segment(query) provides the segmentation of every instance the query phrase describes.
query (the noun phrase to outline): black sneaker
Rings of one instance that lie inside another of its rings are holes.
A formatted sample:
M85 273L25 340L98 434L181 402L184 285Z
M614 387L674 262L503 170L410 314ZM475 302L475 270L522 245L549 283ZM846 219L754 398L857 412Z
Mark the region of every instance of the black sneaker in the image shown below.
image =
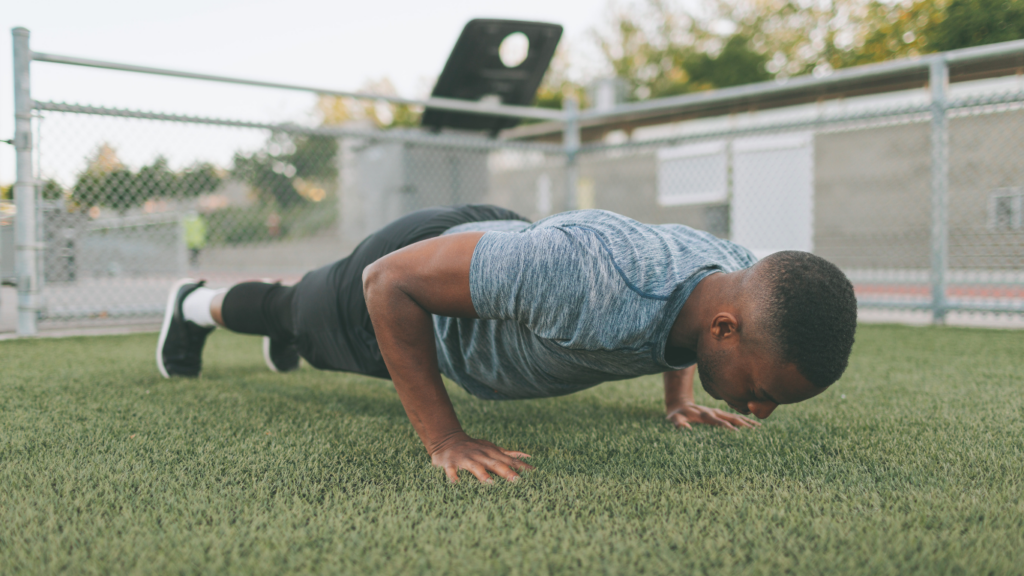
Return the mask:
M278 373L290 372L299 368L300 356L296 346L292 344L286 344L280 341L273 340L268 336L263 336L263 354L265 362L269 369Z
M182 303L187 296L206 282L185 278L176 282L170 291L162 327L156 351L157 366L161 374L166 378L173 376L195 377L199 375L202 365L202 350L208 334L213 331L214 327L205 328L183 318Z

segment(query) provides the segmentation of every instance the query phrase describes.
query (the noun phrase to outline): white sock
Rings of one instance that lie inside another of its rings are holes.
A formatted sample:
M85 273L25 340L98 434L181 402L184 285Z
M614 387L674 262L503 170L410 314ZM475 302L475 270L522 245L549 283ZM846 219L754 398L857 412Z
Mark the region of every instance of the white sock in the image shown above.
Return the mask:
M214 327L216 324L211 314L210 307L214 297L227 291L227 289L212 289L204 287L199 287L190 293L185 299L182 304L183 315L185 319L203 327Z

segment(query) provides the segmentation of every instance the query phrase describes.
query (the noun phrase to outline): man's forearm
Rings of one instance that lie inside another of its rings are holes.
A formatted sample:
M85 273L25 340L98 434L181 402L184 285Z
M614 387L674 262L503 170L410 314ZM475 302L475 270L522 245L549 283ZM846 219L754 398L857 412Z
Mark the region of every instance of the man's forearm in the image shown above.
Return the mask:
M675 409L679 408L681 405L694 402L694 394L693 390L694 378L696 371L696 364L687 368L681 370L663 373L664 393L666 412L670 412Z
M510 481L518 480L520 471L532 468L518 459L529 455L513 450L507 450L485 440L470 438L462 429L442 381L438 366L432 314L460 318L478 318L471 296L469 278L473 252L483 232L469 232L423 240L389 254L365 268L363 274L364 296L380 349L406 413L431 457L431 464L443 469L450 482L459 482L459 470L469 471L481 482L490 483L492 473Z
M399 397L412 424L429 453L433 454L447 440L464 434L441 378L436 357L436 349L431 315L385 276L369 281L365 295L378 343Z

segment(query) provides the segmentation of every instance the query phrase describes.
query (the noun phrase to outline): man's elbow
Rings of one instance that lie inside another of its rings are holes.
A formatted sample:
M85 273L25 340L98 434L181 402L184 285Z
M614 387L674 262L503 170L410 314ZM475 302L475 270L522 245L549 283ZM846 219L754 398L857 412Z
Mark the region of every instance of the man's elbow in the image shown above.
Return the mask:
M386 266L381 264L381 260L377 260L364 268L361 276L364 298L368 303L373 293L378 290L385 282L386 270Z

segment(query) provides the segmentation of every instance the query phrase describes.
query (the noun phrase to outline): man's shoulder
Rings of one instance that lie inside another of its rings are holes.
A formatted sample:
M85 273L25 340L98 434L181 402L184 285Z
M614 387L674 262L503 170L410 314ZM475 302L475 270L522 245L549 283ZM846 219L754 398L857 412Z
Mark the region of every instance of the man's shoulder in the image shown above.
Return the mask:
M737 271L754 265L758 260L749 250L724 238L720 238L708 232L677 223L659 224L646 224L620 214L604 210L581 210L554 216L536 224L577 229L596 236L616 261L617 265L623 268L642 268L667 266L685 274L692 270L711 267L727 272Z
M461 224L448 229L442 235L454 234L464 232L518 232L530 226L530 223L522 220L488 220L486 221L478 221Z
M550 216L535 223L529 228L560 227L572 227L591 228L599 232L616 232L638 236L649 235L668 235L697 238L710 242L728 242L703 231L681 224L674 223L662 224L652 224L644 223L624 215L612 211L597 209L587 209L561 213Z
M606 210L596 209L583 209L555 214L540 220L531 226L531 228L559 227L570 226L586 226L643 227L649 226L626 216Z

